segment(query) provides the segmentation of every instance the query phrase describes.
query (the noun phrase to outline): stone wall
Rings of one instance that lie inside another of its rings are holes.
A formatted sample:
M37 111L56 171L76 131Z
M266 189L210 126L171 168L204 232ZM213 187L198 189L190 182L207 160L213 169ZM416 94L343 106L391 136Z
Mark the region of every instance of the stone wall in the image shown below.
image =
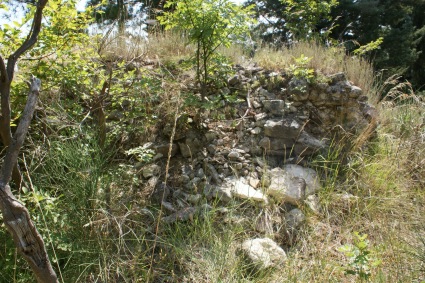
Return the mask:
M164 172L156 163L142 167L143 177L156 187L153 195L159 195L166 213L163 221L167 222L191 220L196 214L201 214L210 208L210 199L218 200L224 204L235 199L247 200L262 206L283 205L289 208L282 217L288 230L297 228L305 218L298 205L305 202L314 212L319 206L314 194L320 189L320 179L317 173L308 167L308 157L321 151L326 151L332 141L347 135L352 139L363 132L374 120L375 109L367 103L367 97L360 88L351 84L342 72L323 79L324 82L310 84L305 79L291 78L282 73L271 72L257 67L243 68L239 67L236 74L229 79L227 87L206 99L212 100L221 94L238 93L241 101L230 106L223 101L223 108L201 112L199 124L192 122L190 117L183 116L179 119L172 150L172 154L168 186L164 186L159 179L160 172ZM155 150L159 159L168 155L167 136L162 144L159 140L146 146ZM231 115L230 119L224 120L211 119L221 113ZM166 126L163 131L165 135L171 134L171 126ZM270 234L269 228L259 228L261 233L266 232Z
M367 102L367 96L363 94L361 89L351 84L342 72L325 78L326 82L309 84L306 80L288 77L281 73L271 72L255 67L239 69L236 75L229 79L228 87L221 91L227 93L237 91L242 99L240 103L232 105L235 115L233 119L217 121L210 118L224 109L213 110L202 114L204 130L178 127L175 140L174 153L180 152L183 157L190 158L195 167L208 168L206 164L214 166L221 180L237 171L242 177L255 170L254 166L259 163L255 160L267 156L270 161L278 164L289 163L299 163L307 157L322 150L326 150L332 140L348 134L353 139L367 127L375 114L375 110ZM186 171L181 174L186 175Z

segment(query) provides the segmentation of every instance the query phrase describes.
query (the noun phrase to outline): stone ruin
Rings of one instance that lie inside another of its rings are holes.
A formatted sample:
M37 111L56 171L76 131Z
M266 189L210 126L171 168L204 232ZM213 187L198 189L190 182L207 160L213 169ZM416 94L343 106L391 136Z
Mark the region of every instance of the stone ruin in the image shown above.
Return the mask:
M361 89L348 81L342 72L327 77L321 83L309 83L306 79L286 76L286 74L268 71L258 67L238 67L236 74L229 79L227 87L221 90L220 94L238 93L241 101L226 110L224 100L222 109L201 112L202 128L191 126L190 119L186 119L184 123L178 123L172 146L171 155L172 170L167 187L159 181L159 173L165 171L158 165L168 154L171 125L164 128L164 140L146 144L145 147L156 151L155 163L144 166L141 170L143 177L155 187L154 194L158 196L167 215L161 220L168 223L176 221L187 221L211 208L208 201L218 199L224 205L231 200L242 199L265 207L273 203L290 207L282 217L286 225L287 231L296 229L306 217L298 207L302 202L308 205L313 211L321 208L314 194L320 189L320 179L318 174L308 166L309 157L326 151L334 140L347 135L354 139L374 123L376 112L374 108L368 104L368 98ZM242 244L242 249L256 263L259 251L251 251L246 243L251 239ZM231 112L231 119L216 120L211 118L226 111ZM259 239L253 242L265 242L267 246L273 246L268 239ZM257 262L261 266L273 265L270 259L266 262ZM282 249L282 258L273 254L272 258L278 258L277 262L286 258ZM259 232L267 233L267 228L259 228ZM265 243L251 246L263 247ZM208 98L214 99L214 95Z

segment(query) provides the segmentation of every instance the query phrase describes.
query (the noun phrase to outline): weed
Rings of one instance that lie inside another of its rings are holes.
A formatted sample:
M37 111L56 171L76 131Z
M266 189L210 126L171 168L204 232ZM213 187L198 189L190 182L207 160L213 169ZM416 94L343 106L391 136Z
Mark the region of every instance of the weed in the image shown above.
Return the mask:
M379 265L382 261L372 259L370 256L371 250L370 252L369 242L367 239L367 234L361 235L357 232L354 232L354 244L348 244L341 246L338 250L343 253L348 257L350 262L349 267L344 270L346 274L358 276L362 282L365 281L369 281L371 274L371 269Z

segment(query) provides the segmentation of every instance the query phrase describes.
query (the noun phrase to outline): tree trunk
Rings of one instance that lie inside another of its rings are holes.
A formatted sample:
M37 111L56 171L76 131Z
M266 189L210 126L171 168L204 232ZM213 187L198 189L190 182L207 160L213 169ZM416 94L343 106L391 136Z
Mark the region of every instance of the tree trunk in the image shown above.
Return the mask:
M12 193L9 186L2 183L0 183L0 208L3 215L3 220L6 227L13 237L14 242L20 253L28 263L34 274L38 282L43 283L58 282L57 277L51 265L41 236L32 222L27 209L16 198Z
M46 251L43 239L35 227L25 206L18 201L11 191L8 184L11 178L13 169L16 163L20 149L25 139L36 105L41 84L39 79L33 77L29 85L30 91L25 108L16 131L7 150L1 171L0 180L0 209L3 215L3 220L7 229L11 234L15 244L19 252L28 263L35 275L38 282L43 283L58 282L57 277L52 267Z
M2 76L2 80L0 84L1 104L1 111L2 115L0 117L0 136L4 147L6 148L10 145L12 138L10 123L10 116L11 111L10 106L10 91L11 79L7 76ZM19 167L17 162L14 166L12 173L12 179L16 185L16 186L21 187L22 177ZM6 73L6 68L3 72Z

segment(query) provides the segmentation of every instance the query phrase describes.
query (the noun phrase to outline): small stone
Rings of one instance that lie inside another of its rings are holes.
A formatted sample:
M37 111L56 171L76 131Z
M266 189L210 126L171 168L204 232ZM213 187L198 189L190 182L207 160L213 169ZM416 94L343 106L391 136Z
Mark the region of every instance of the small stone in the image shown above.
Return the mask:
M228 154L228 158L232 160L236 160L240 158L240 153L235 151L232 151Z
M184 175L184 174L179 177L181 183L184 184L188 183L190 181L190 177L188 175Z
M248 199L261 202L268 203L267 197L264 194L250 186L244 183L240 180L237 180L231 189L232 195L236 197L244 199Z
M254 117L254 120L257 121L259 121L265 119L267 117L267 113L258 113L260 114L256 114Z
M162 221L166 223L173 223L177 221L185 221L190 220L192 221L194 216L196 212L196 209L192 207L187 207L169 216L162 218Z
M304 200L304 203L314 212L312 213L318 214L320 213L322 208L321 207L320 202L318 198L314 193L313 195L306 196L308 197Z
M212 154L212 155L216 153L216 148L213 144L209 144L207 147L207 151L211 154Z
M210 176L211 176L213 182L218 183L220 182L220 178L218 173L215 167L211 164L207 163L205 166L207 174Z
M277 267L282 265L287 259L285 251L280 247L272 240L268 238L258 238L254 239L249 239L243 242L241 247L247 256L257 267L262 268Z
M193 204L196 204L200 202L198 201L200 201L202 197L201 194L196 194L194 195L187 195L186 198L187 201Z
M338 82L346 81L346 77L345 73L341 72L340 73L336 73L329 76L328 75L329 80L330 78L331 84L339 83Z
M218 134L217 133L213 131L208 131L210 132L205 133L205 136L208 142L210 142L217 138Z
M162 201L162 203L161 204L163 208L169 212L175 212L176 210L170 202Z
M159 174L161 167L155 164L151 164L142 169L142 174L144 178L149 178L153 176L155 176Z
M294 230L300 227L305 220L305 216L303 212L300 209L296 208L291 210L285 215L285 218L287 230Z
M260 134L262 129L259 127L257 127L255 128L250 131L252 135L253 134L256 135Z
M213 189L212 193L213 197L225 202L228 202L232 200L232 196L231 189L228 187L219 186L214 189Z
M202 179L205 175L204 172L205 171L201 168L199 168L196 173L196 176Z
M257 178L255 178L249 177L248 180L249 185L253 187L254 188L258 188L260 184L260 180Z
M240 81L240 79L238 75L236 75L232 76L228 81L228 83L230 86L234 86L237 85Z
M285 113L285 101L283 100L264 100L263 102L264 108L267 112L273 115L281 115Z
M320 182L317 173L312 169L293 164L289 164L281 168L275 168L267 171L266 175L270 177L271 182L267 192L280 201L288 202L295 205L304 200L306 196L313 194L320 189Z
M243 168L243 164L241 163L237 163L234 165L235 169L239 170Z
M253 100L252 103L253 108L257 109L262 107L262 104L259 102L255 100Z

